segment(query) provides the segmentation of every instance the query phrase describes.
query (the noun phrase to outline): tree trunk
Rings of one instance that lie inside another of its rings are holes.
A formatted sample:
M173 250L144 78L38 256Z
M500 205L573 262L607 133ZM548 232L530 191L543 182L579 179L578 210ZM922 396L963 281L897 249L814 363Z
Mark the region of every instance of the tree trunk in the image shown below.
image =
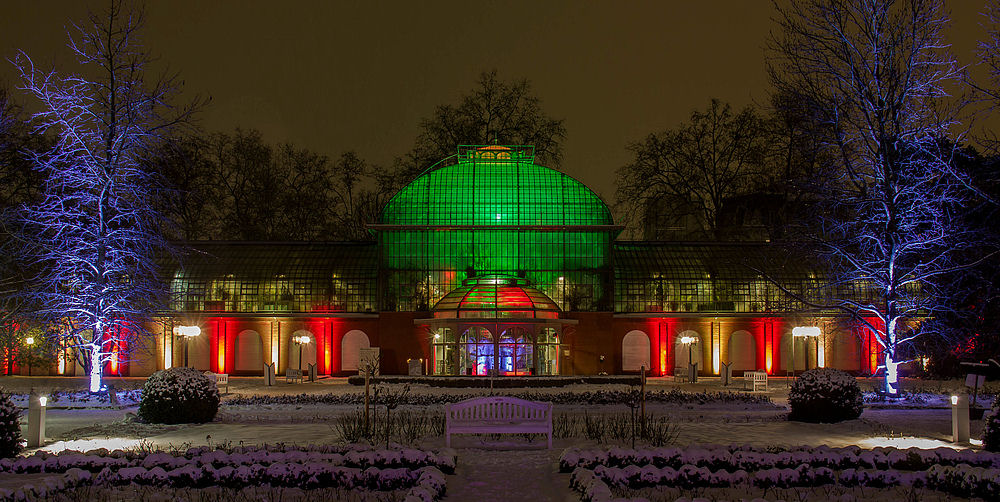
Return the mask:
M894 360L892 350L885 350L885 391L888 396L895 397L899 395L899 386L898 367L901 363Z
M91 357L90 380L90 393L96 393L101 391L101 345L96 343L92 349Z

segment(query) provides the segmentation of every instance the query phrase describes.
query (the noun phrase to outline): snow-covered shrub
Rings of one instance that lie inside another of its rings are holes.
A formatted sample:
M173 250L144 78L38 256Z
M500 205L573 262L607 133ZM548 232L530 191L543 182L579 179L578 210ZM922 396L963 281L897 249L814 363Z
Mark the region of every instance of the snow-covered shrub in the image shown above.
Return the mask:
M859 418L863 409L863 403L860 389L855 378L847 373L836 369L821 368L806 371L792 384L788 401L791 408L789 420L830 423Z
M9 394L0 390L0 457L6 458L16 456L21 450L21 434L19 421L20 415L20 411L12 402Z
M984 414L984 427L982 441L983 439L983 448L988 451L995 452L1000 452L1000 395L994 401L993 405L991 410Z
M171 424L178 423L201 423L213 420L218 410L220 400L217 386L214 382L197 370L185 367L177 367L158 371L147 379L143 389L142 398L137 414L146 422Z

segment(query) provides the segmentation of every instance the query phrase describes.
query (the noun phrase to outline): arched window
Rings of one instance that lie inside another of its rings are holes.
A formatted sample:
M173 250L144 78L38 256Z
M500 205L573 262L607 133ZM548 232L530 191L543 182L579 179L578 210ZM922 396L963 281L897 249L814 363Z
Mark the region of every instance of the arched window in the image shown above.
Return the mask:
M370 342L367 334L360 330L351 330L344 335L341 345L342 350L341 355L341 371L358 371L360 366L360 348L370 348Z
M732 333L729 338L728 343L728 358L731 365L731 369L735 371L747 371L757 369L756 360L756 349L753 336L745 330L740 330Z
M289 368L300 368L305 371L309 368L308 364L316 364L317 348L317 337L307 330L298 330L293 333L289 340L289 358L287 363ZM294 342L295 338L302 336L308 336L310 341L306 344L299 344Z
M461 359L460 372L466 375L487 376L495 367L495 351L492 333L486 328L475 326L464 331L459 342L460 348L463 353Z
M650 341L648 335L642 331L634 330L627 333L622 341L622 371L640 371L643 367L648 371L650 368Z
M262 375L264 362L263 353L263 342L260 334L253 330L245 330L238 333L235 343L236 351L234 369L233 374L252 375Z
M504 331L500 338L500 352L498 364L500 374L507 375L527 375L533 373L533 349L531 337L525 329L518 327L513 327Z

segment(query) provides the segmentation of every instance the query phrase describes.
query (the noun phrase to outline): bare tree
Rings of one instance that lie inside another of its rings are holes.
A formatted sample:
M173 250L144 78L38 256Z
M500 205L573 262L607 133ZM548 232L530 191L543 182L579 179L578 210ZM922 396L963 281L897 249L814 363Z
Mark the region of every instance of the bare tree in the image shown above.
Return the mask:
M457 106L443 105L437 107L432 117L422 120L420 127L421 131L411 152L397 160L396 168L400 173L402 183L412 180L424 170L441 160L455 154L459 145L468 144L507 144L534 145L536 160L550 167L559 167L562 156L562 142L567 134L562 120L553 119L543 112L539 98L533 95L530 84L527 80L501 81L495 71L481 73L477 87L469 94L465 95Z
M370 241L374 237L366 228L367 224L375 223L382 209L399 186L399 180L395 174L384 170L377 166L370 166L352 150L343 154L333 166L333 177L331 186L336 204L336 228L331 230L331 235L338 235L342 240L361 241Z
M764 168L769 148L769 125L751 106L734 113L729 105L713 98L706 110L692 112L690 121L674 129L650 135L644 140L629 145L634 157L631 163L618 170L618 203L627 220L635 221L651 217L646 211L671 211L681 215L689 213L694 215L701 227L695 238L723 239L724 235L723 204L735 197L750 193L762 186Z
M164 77L147 86L145 70L150 60L137 38L144 20L141 12L116 1L102 14L90 13L87 25L75 27L68 44L82 68L82 74L65 74L37 69L28 56L20 52L15 61L22 78L21 88L40 102L40 110L31 117L36 133L51 133L56 143L32 156L36 167L45 177L45 191L38 203L28 205L23 212L22 238L26 244L25 255L40 272L32 295L42 307L40 311L57 324L61 319L71 319L70 329L51 332L74 351L90 375L90 391L100 391L103 365L144 341L144 320L166 307L167 286L161 281L156 257L170 247L160 235L159 216L151 202L159 195L155 177L140 160L174 128L188 119L192 108L177 109L169 104L177 88L174 78Z
M935 293L935 286L970 263L967 257L988 254L980 237L952 220L974 195L970 178L954 167L955 142L941 140L950 136L962 139L956 103L946 92L961 82L962 74L941 34L949 22L941 0L867 0L859 2L828 0L797 0L777 6L777 29L769 45L769 69L777 90L811 106L811 110L830 134L822 139L828 156L820 172L824 194L814 214L819 224L814 243L829 266L834 285L855 285L870 290L870 301L852 297L836 297L830 306L851 314L872 333L883 351L885 391L890 395L898 393L898 366L906 360L906 347L914 335L908 327L946 307Z

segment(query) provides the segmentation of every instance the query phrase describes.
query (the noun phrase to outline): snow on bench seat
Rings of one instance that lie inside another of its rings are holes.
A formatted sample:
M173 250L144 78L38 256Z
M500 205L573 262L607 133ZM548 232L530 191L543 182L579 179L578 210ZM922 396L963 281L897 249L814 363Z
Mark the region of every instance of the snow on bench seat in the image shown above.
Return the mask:
M503 396L492 396L472 399L446 405L446 447L450 447L452 434L517 433L543 433L547 435L548 449L552 449L552 402L537 402Z

